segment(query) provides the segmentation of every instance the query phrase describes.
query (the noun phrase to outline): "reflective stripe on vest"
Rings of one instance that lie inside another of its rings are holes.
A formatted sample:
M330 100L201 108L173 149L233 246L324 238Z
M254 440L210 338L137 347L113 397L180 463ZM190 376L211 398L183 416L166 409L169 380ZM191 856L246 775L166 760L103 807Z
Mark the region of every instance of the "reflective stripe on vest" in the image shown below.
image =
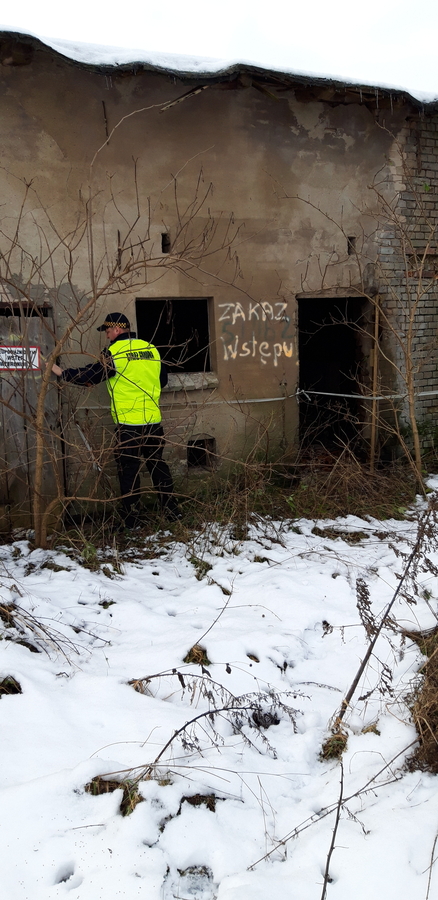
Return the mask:
M136 425L149 424L155 424L161 422L161 415L159 404L161 390L160 379L161 362L159 352L153 345L138 339L116 340L108 349L113 359L117 374L106 381L111 401L111 411L113 419L116 423Z

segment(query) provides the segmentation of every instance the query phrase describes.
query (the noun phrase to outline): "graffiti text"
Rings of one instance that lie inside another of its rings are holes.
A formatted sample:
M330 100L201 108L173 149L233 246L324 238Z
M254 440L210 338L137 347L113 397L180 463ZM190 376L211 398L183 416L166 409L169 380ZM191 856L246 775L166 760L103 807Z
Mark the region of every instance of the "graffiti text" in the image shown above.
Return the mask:
M270 320L273 321L284 321L286 318L287 302L277 302L271 303L266 300L261 302L249 302L246 311L240 302L224 303L218 304L218 308L224 308L221 314L218 321L231 321L234 325L239 319L244 322L253 320L262 321Z
M241 341L238 335L234 336L230 343L226 342L223 336L222 337L225 361L248 357L258 357L262 363L266 365L269 360L277 368L279 358L283 355L288 358L292 358L293 352L293 344L285 341L272 343L265 341L258 341L253 333L252 340Z

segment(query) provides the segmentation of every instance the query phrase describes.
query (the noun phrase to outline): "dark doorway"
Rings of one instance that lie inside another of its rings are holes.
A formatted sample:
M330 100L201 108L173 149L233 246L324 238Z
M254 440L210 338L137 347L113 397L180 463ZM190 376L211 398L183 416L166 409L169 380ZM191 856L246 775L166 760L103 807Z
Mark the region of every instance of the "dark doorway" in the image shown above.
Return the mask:
M360 400L343 395L359 394L363 376L364 298L310 299L298 300L300 389L308 393L299 397L300 420L300 442L305 445L319 443L328 448L360 439L362 418Z
M179 372L205 372L211 370L208 306L208 298L184 298L139 299L136 302L136 313L138 337L151 342L156 346L170 371Z

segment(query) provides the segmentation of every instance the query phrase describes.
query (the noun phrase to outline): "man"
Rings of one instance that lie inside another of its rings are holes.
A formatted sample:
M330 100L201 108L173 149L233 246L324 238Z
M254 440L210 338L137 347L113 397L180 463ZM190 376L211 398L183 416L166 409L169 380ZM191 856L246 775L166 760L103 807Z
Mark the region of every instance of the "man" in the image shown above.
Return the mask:
M140 470L141 455L145 459L154 487L158 493L162 510L168 520L175 520L180 517L177 501L173 494L173 483L169 467L162 457L164 442L159 403L161 390L167 383L167 370L161 362L159 352L152 344L136 338L135 332L131 332L129 320L122 312L112 312L96 330L105 332L110 345L102 351L99 361L82 368L63 369L56 364L52 366L52 372L67 383L83 386L93 385L106 381L110 397L112 418L116 424L115 434L116 438L115 454L122 498L122 513L126 528L139 524Z

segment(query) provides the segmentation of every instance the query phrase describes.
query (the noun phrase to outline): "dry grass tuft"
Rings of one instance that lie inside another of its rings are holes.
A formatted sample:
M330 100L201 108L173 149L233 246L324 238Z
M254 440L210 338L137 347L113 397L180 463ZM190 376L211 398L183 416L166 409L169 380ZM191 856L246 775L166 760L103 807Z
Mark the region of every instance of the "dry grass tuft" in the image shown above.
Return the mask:
M6 695L21 694L22 690L20 685L13 676L10 675L3 678L0 682L0 697Z
M121 781L106 779L100 776L96 776L90 782L85 785L85 791L95 796L107 793L111 793L120 789L124 792L122 798L120 805L120 812L122 816L130 815L138 804L144 800L138 790L138 785L135 781L127 780Z
M332 733L327 739L322 746L320 755L320 759L325 761L335 759L340 759L347 747L348 739L348 735L344 732L339 730Z
M16 611L16 606L13 602L9 604L0 604L0 618L6 628L14 627L14 615Z
M205 648L198 644L194 644L190 649L184 658L184 663L188 663L197 664L203 666L207 666L211 665L211 661L209 659Z
M415 726L419 737L419 745L409 763L409 769L419 769L438 774L438 627L426 632L410 632L405 635L416 642L423 654L428 658L419 671L422 677L411 708Z
M208 810L214 812L216 808L216 803L217 797L213 794L204 795L202 794L194 794L196 795L186 796L182 797L181 803L186 802L193 806L198 807L205 805Z
M334 518L351 514L361 517L369 515L379 519L394 518L403 519L407 508L415 500L416 486L412 473L401 463L375 471L371 479L368 467L361 464L351 452L344 451L338 458L327 451L315 451L308 453L296 470L299 475L299 481L288 500L293 515L300 518Z
M361 733L364 734L372 733L379 736L381 734L380 730L379 730L376 722L374 722L363 728Z
M126 683L134 688L137 692L145 695L152 696L152 693L149 687L150 682L148 678L132 679Z
M193 555L189 557L189 562L191 562L194 567L196 572L196 576L197 580L202 580L212 568L212 564Z
M369 537L369 535L362 531L348 532L344 530L331 527L321 528L315 525L312 529L312 533L318 536L326 539L337 540L341 539L347 543L354 545Z

